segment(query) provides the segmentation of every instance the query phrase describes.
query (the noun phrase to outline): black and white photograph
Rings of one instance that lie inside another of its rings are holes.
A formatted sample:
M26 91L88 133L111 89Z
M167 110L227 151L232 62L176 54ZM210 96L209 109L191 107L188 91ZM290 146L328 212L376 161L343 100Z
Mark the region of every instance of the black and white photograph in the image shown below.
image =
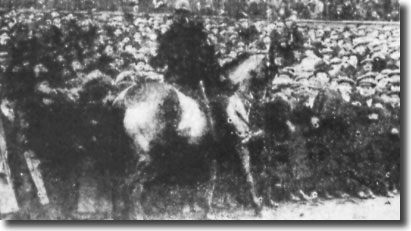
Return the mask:
M13 221L187 221L301 221L369 220L401 221L401 193L404 189L401 165L404 169L401 136L401 59L400 4L398 0L0 0L0 220Z

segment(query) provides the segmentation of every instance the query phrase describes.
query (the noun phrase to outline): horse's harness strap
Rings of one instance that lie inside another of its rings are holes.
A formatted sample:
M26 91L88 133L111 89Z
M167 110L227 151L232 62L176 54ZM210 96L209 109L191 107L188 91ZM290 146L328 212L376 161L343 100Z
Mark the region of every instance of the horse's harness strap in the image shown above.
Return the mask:
M215 124L211 110L210 103L208 97L207 98L205 87L203 81L200 81L199 84L200 91L201 95L202 96L206 111L206 116L208 121L210 125L210 129L214 140L216 141L217 140L217 136L216 131Z
M250 91L249 95L250 94L249 96L242 92L238 92L236 93L240 98L240 100L241 98L246 107L247 115L249 115L251 110L252 102L254 98L253 94ZM244 119L243 117L242 119Z

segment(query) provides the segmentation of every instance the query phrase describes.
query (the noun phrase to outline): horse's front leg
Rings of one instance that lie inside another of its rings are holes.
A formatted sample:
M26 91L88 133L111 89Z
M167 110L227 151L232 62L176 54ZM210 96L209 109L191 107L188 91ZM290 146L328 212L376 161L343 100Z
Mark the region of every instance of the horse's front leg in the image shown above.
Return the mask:
M246 178L247 186L251 195L252 200L255 211L257 215L260 215L262 210L262 199L258 197L257 196L254 180L251 172L250 161L250 154L248 149L245 145L239 144L236 148L240 158L241 162Z
M276 204L273 199L273 192L272 188L273 188L272 180L270 171L267 169L269 168L268 166L264 166L264 169L261 175L263 181L262 186L262 193L264 197L266 205L270 206L271 207L275 207L276 205Z
M139 182L130 186L130 203L129 205L130 207L128 220L145 220L143 207L142 204L142 196L144 188L144 183L140 182Z

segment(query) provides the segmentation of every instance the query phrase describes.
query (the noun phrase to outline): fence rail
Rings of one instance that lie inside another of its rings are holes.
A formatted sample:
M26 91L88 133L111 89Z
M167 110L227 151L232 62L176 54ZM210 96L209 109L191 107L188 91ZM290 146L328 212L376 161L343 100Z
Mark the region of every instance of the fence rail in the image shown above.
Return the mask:
M335 24L348 25L346 24L353 25L357 24L368 25L400 25L400 22L396 21L365 21L367 20L362 21L350 20L345 21L325 20L311 20L301 19L297 21L302 24L308 24L312 23L319 24Z

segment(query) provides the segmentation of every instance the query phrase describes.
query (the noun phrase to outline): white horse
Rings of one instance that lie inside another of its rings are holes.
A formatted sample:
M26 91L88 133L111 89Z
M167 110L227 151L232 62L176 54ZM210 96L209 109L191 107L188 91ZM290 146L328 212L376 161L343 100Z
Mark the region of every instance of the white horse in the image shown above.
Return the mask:
M171 155L174 148L199 151L204 153L184 154L183 158L190 158L197 155L205 156L205 161L209 161L210 171L210 181L205 200L205 215L210 212L217 171L215 153L217 149L219 140L213 139L212 130L214 125L210 124L212 120L202 97L189 97L175 86L156 80L134 80L131 85L121 93L115 102L123 105L125 109L124 126L127 133L133 142L138 160L135 166L135 173L132 181L131 198L133 202L131 214L131 218L141 218L142 210L141 202L144 184L154 179L158 173L166 168L169 163L160 163L160 167L148 173L152 166L156 166L161 158L155 155L153 150L159 145L167 147L162 155ZM261 211L261 199L257 197L253 179L250 168L250 158L246 143L254 134L250 129L248 117L250 106L245 103L244 96L248 94L253 84L253 79L263 79L267 62L265 55L250 55L241 57L225 68L225 76L233 84L238 85L238 90L234 94L226 95L224 93L211 97L210 101L222 108L223 116L231 125L237 135L237 142L233 144L240 158L254 206L257 213ZM116 80L116 84L123 84L127 78L134 75L121 75Z

